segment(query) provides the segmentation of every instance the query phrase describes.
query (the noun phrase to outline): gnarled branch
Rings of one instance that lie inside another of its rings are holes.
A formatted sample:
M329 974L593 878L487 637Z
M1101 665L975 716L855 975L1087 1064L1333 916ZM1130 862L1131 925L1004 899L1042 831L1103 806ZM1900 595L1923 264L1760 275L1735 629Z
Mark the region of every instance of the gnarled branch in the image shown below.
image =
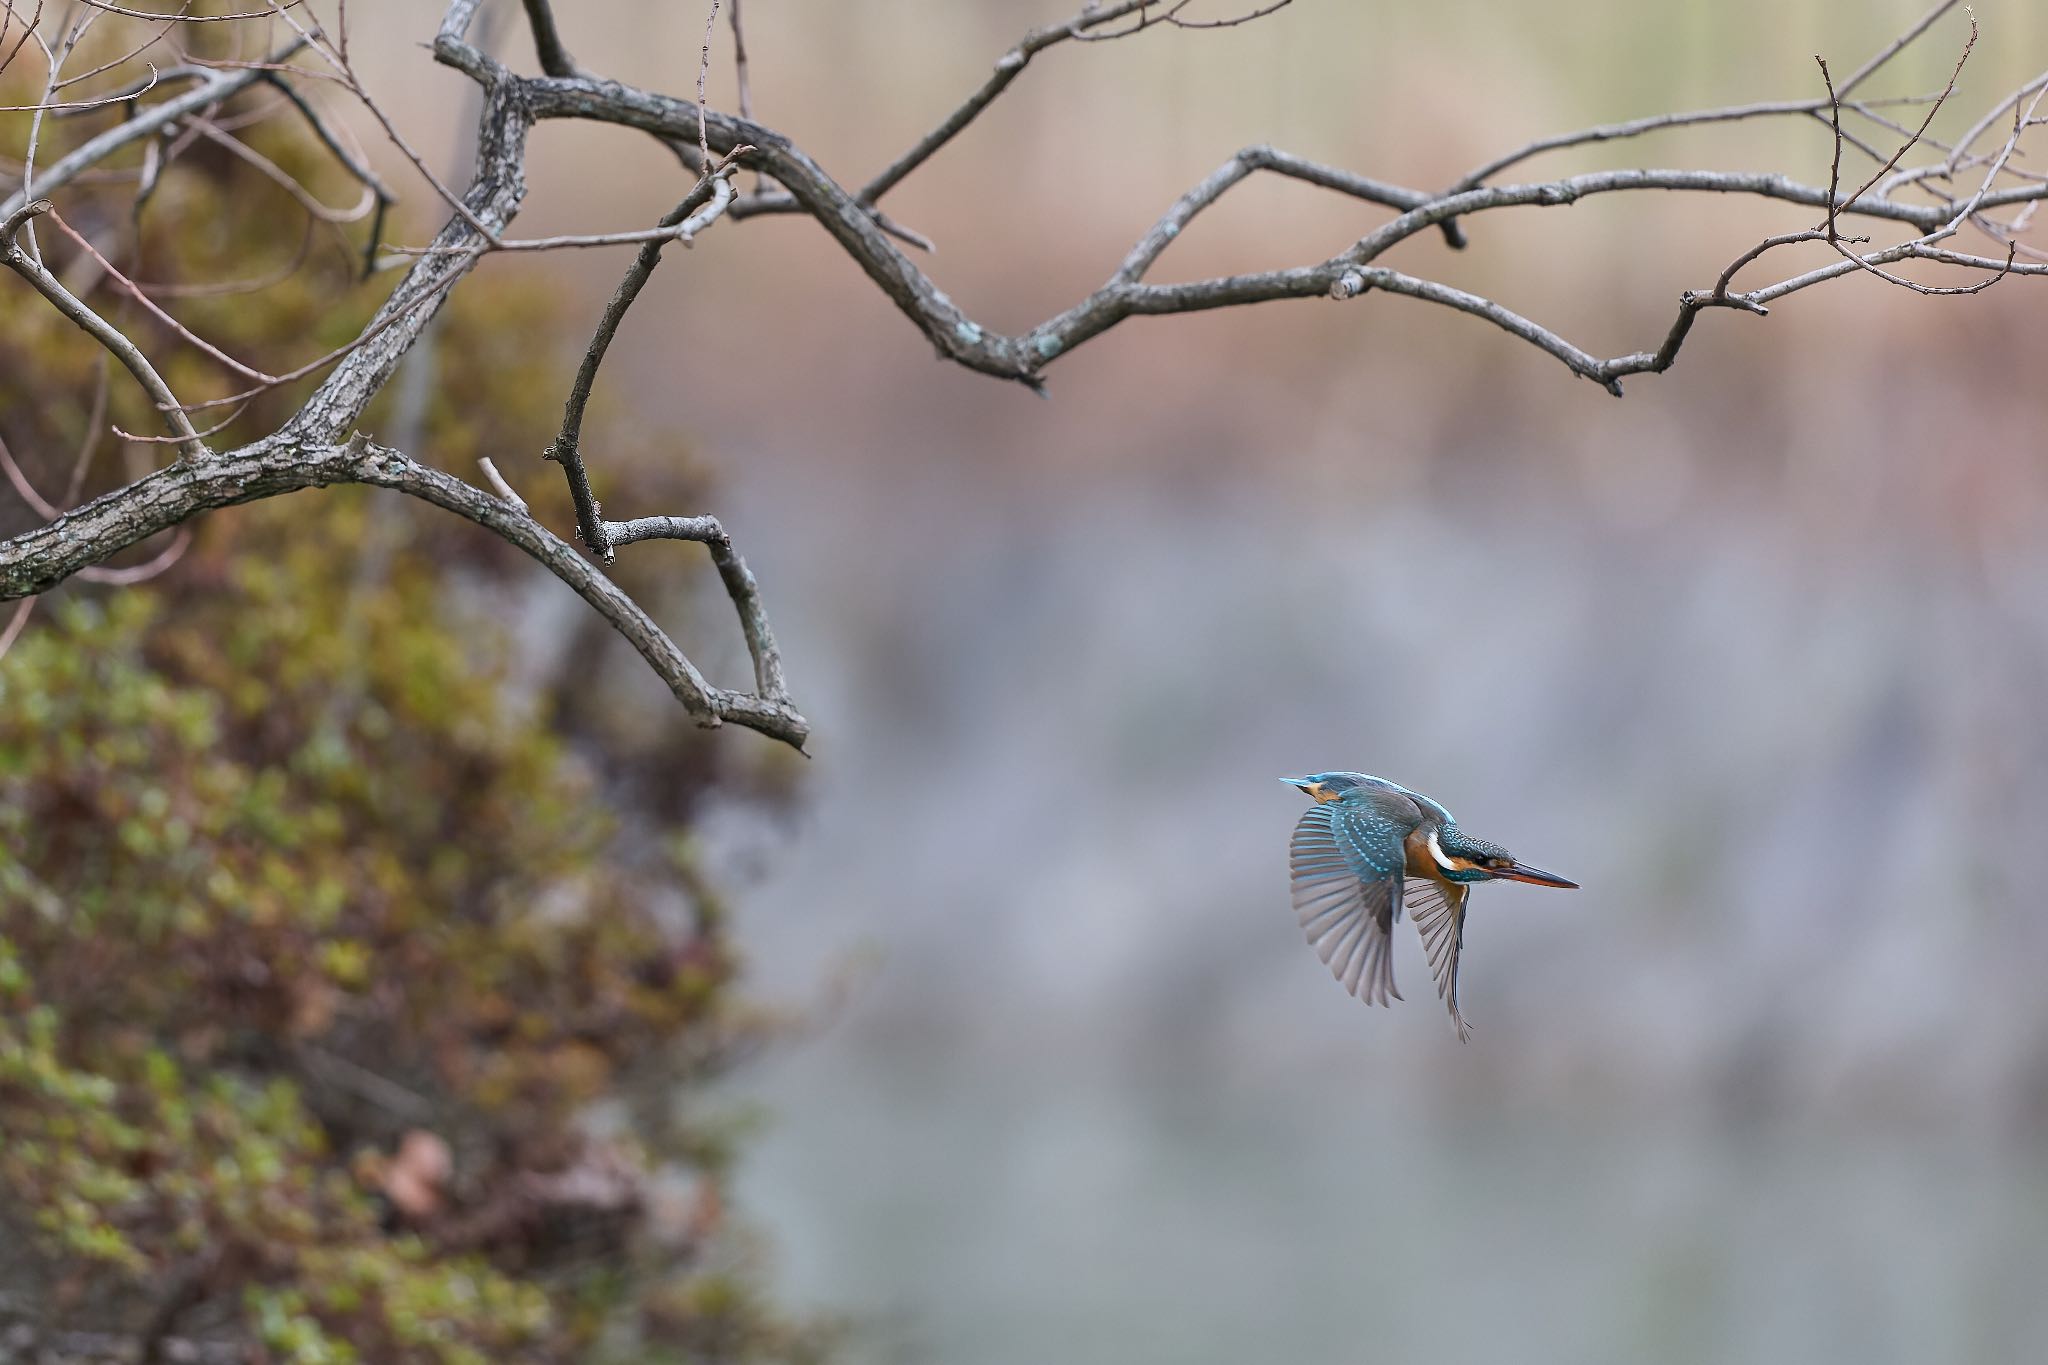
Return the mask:
M797 212L810 217L948 361L1041 390L1050 365L1124 320L1290 299L1358 300L1376 292L1448 307L1488 322L1618 395L1624 377L1669 369L1703 311L1725 309L1764 315L1773 301L1847 274L1874 272L1928 293L1974 293L2002 279L2048 274L2048 262L2017 239L2030 211L2048 196L2048 178L2020 164L2020 146L2048 89L2048 75L2003 98L1952 145L1924 136L1947 94L1890 101L1850 96L1954 7L1944 0L1821 99L1786 100L1632 120L1531 141L1437 191L1394 185L1259 144L1243 148L1171 204L1092 292L1022 332L1004 333L979 323L897 244L931 245L881 214L876 203L987 111L1038 53L1057 45L1122 37L1150 28L1241 24L1281 7L1266 3L1219 22L1182 18L1185 0L1102 0L1067 21L1028 32L934 128L851 189L776 129L695 98L603 80L575 65L549 0L522 0L542 75L521 75L466 40L482 0L451 0L432 46L436 59L474 79L484 94L474 177L458 195L418 158L349 70L346 54L302 8L284 16L299 38L266 62L222 69L174 67L154 89L128 86L131 117L33 174L35 191L54 196L136 140L191 136L220 104L262 79L293 96L282 67L301 48L328 64L331 78L359 99L452 209L432 242L417 250L376 316L350 344L299 369L263 375L272 385L333 367L279 431L220 454L206 451L184 412L249 396L180 406L138 348L12 240L32 209L26 186L0 202L7 262L124 362L172 424L185 458L0 545L0 599L33 595L155 533L218 507L334 482L392 487L462 515L521 548L585 598L646 657L694 717L745 725L800 747L808 728L792 705L755 579L714 517L603 517L582 446L582 415L615 332L668 244L723 216ZM586 555L544 529L489 465L499 497L351 433L436 311L485 253L626 242L639 247L570 384L561 430L548 452L564 466ZM1737 195L1824 213L1824 227L1777 232L1738 253L1710 287L1681 294L1677 314L1657 347L1604 358L1495 300L1388 263L1390 251L1431 230L1462 246L1470 223L1507 209L1560 207L1607 196L1646 193ZM695 180L653 231L510 241L503 234L523 200L526 136L540 119L588 120L638 130L670 147ZM1391 216L1322 259L1271 270L1175 282L1154 279L1161 260L1195 219L1259 171L1300 180L1391 211ZM1628 166L1520 183L1493 184L1499 173L1552 149L1627 141L1651 131L1792 115L1822 122L1833 132L1837 168L1826 187L1771 172ZM622 546L658 538L706 544L742 625L756 672L753 693L715 688L601 569ZM1815 240L1835 245L1843 259L1744 291L1733 281L1777 247ZM330 152L384 204L389 195L308 104L292 101ZM1881 268L1907 260L1973 273L1965 285L1918 285ZM1852 149L1879 167L1858 191L1842 194L1840 158ZM1949 241L1967 222L1987 232L2005 259L1958 250ZM1850 218L1871 231L1910 229L1910 239L1872 243L1838 230ZM43 48L54 92L74 37ZM1917 132L1883 111L1895 104L1930 106ZM736 197L728 174L744 165L769 187ZM1977 145L2009 112L2012 132L1996 150ZM1982 173L1973 191L1944 191L1957 175ZM1922 144L1939 156L1923 165L1901 164Z

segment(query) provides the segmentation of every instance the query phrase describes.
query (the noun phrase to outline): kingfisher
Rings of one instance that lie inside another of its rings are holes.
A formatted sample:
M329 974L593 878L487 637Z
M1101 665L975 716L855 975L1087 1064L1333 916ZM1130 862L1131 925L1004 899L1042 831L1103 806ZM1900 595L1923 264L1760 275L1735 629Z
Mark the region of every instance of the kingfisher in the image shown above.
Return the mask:
M1458 1009L1457 980L1467 900L1474 884L1496 879L1576 890L1577 883L1522 863L1505 849L1462 832L1446 807L1429 798L1385 779L1354 772L1329 772L1283 779L1316 802L1297 822L1290 849L1292 900L1309 942L1349 992L1369 1004L1387 1004L1400 997L1393 978L1391 930L1406 904L1421 936L1435 980L1463 1043L1472 1032Z

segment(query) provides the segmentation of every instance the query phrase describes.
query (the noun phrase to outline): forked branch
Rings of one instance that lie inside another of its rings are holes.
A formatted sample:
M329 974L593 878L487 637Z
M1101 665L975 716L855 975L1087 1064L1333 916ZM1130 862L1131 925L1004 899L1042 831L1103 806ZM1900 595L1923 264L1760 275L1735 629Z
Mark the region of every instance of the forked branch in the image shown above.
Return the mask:
M2019 240L2048 183L2021 155L2048 89L2048 73L2002 98L1952 143L1937 140L1932 127L1957 90L1886 100L1856 93L1956 5L1944 0L1853 72L1825 95L1654 116L1532 140L1434 191L1389 183L1261 145L1244 147L1169 205L1092 292L1022 332L1004 333L978 322L899 246L931 243L881 213L879 201L981 119L1040 53L1148 32L1235 27L1280 10L1286 1L1197 13L1187 0L1097 0L1066 21L1028 31L937 124L863 180L842 183L792 140L752 118L750 63L737 2L727 12L742 103L737 115L710 106L706 83L719 26L710 0L696 88L674 94L604 80L577 67L549 0L521 0L541 74L524 76L467 40L482 0L449 2L433 45L435 59L473 79L483 94L475 168L466 189L453 190L410 148L349 67L346 33L330 36L304 6L273 0L265 13L296 30L296 40L264 62L212 69L185 62L121 87L130 116L41 168L34 153L0 209L4 261L121 362L170 425L181 459L0 546L0 599L29 596L212 508L336 481L388 486L457 513L515 544L584 597L649 661L692 715L709 725L731 721L801 747L808 725L791 704L759 587L719 522L710 516L604 518L584 445L584 414L620 324L668 247L725 218L789 212L809 216L947 361L1040 390L1052 364L1125 320L1291 299L1355 300L1393 294L1471 314L1617 394L1625 377L1669 369L1704 311L1721 309L1765 315L1774 301L1845 275L1870 273L1929 295L1978 292L2003 279L2048 274L2048 255ZM95 276L131 291L172 333L233 372L274 385L327 371L310 396L276 432L219 454L209 451L187 412L245 401L253 391L181 405L139 347L14 239L47 199L70 193L125 147L148 146L136 211L179 146L219 128L222 106L260 80L276 87L331 155L373 196L379 217L366 258L376 260L387 188L293 83L299 74L328 80L355 98L449 207L433 241L392 254L407 267L372 321L348 344L299 368L244 365L184 328L80 231L74 245ZM484 254L624 244L636 250L568 386L561 428L546 453L564 469L583 552L543 528L493 464L484 465L494 493L362 438L356 427L440 306ZM1688 291L1656 347L1605 358L1497 301L1392 263L1398 247L1430 232L1463 246L1472 225L1513 208L1548 208L1641 193L1738 196L1793 207L1802 222L1737 251L1709 287ZM542 118L608 123L659 139L689 171L672 210L652 229L514 241L503 234L523 201L527 133ZM1272 270L1162 283L1160 264L1193 222L1258 172L1300 180L1389 213L1321 259ZM602 571L621 547L657 538L705 544L736 611L755 667L753 692L716 688ZM1834 169L1824 187L1776 173L1626 165L1569 176L1497 184L1500 174L1554 150L1596 144L1623 146L1659 130L1793 116L1830 131ZM28 26L49 68L42 105L93 104L83 117L105 117L106 97L67 96L63 66L84 28L73 24L53 43L37 34ZM1840 255L1826 265L1743 290L1735 282L1779 247L1824 242ZM1970 273L1960 285L1922 284L1886 267L1912 261ZM1998 244L1995 256L1958 250L1951 239L1968 223ZM1843 194L1844 162L1868 159L1857 190ZM730 179L743 166L760 176L752 193L736 195ZM296 52L325 65L324 71L288 66ZM167 32L185 20L154 15Z

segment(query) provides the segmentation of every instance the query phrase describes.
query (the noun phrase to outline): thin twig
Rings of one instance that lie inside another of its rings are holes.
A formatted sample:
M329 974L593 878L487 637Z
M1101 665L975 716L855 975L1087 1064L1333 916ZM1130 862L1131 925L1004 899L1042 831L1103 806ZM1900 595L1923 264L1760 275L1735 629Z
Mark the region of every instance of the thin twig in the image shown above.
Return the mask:
M94 388L78 453L74 459L72 472L66 486L63 501L65 505L75 505L83 490L89 470L97 451L110 397L110 370L107 353L101 352L96 357Z
M578 73L573 58L562 41L549 0L523 0L538 59L544 72L552 76L570 76Z
M768 181L765 175L757 174L756 191L735 199L730 215L737 221L756 216L795 214L808 212L803 204L786 190L766 190L757 188ZM928 253L936 253L937 247L931 238L894 220L880 209L870 205L865 207L870 218L884 233Z
M2043 72L2014 92L2005 100L1988 111L1957 140L1949 158L1940 169L1948 175L1964 168L1959 163L1979 137L2010 107L2015 107L2029 95L2048 87L2048 72Z
M21 49L37 31L44 9L44 0L37 0L34 11L23 24L23 31L4 57L0 57L0 73L4 71L18 56ZM8 22L18 18L11 0L0 0L0 43L5 41Z
M1163 21L1175 27L1192 30L1216 29L1237 27L1270 15L1288 6L1293 0L1272 0L1257 8L1230 18L1215 20L1189 20L1178 17L1192 0L1181 0L1163 17Z
M15 460L9 447L4 438L0 438L0 471L25 503L38 515L47 520L53 520L62 514L60 509L43 498L28 479Z
M303 39L285 45L264 65L217 73L187 92L147 107L128 120L86 142L34 176L34 188L49 195L132 142L150 136L194 111L225 101L265 76L265 70L283 64L303 46ZM10 215L36 196L30 192L29 172L25 167L22 186L0 202L0 215Z
M44 55L46 66L46 80L39 104L46 105L51 102L62 76L63 65L97 15L85 13L64 25L58 48L54 49L37 34L36 40ZM27 203L35 194L34 170L39 151L44 112L40 106L32 113L24 155L21 185L16 196L8 201L10 206ZM27 255L37 266L42 265L42 254L31 216L27 226ZM14 234L8 233L7 242L12 243ZM77 12L67 12L67 20Z
M168 386L135 344L71 293L39 262L31 259L16 242L16 234L27 221L52 209L48 200L38 200L12 212L0 225L0 262L25 279L49 300L59 311L118 358L150 396L165 421L179 438L184 455L196 458L208 453Z
M742 16L743 0L731 0L729 23L733 37L735 77L737 90L738 110L741 118L750 121L754 118L749 75L749 61L745 41Z
M48 215L53 223L112 280L141 305L153 317L185 342L241 377L272 387L281 382L277 377L243 363L190 330L162 308L57 213L49 209Z
M168 14L128 8L114 4L109 0L79 0L82 4L97 11L133 18L189 24L225 23L274 17L279 11L298 8L305 0L273 0L273 7L266 10L195 16L178 13Z
M1828 90L1835 141L1824 239L1850 264L1896 286L1924 295L1970 295L1988 289L2011 274L2017 253L2016 244L2009 243L2007 259L1996 274L1968 286L1928 286L1880 268L1873 257L1847 249L1839 235L1837 224L1837 200L1841 154L1840 101L1825 59L1815 57ZM1970 18L1970 32L1944 92L1929 109L1921 125L1873 177L1848 198L1852 204L1884 179L1921 137L1951 93L1978 39L1978 28L1973 14ZM1956 225L1969 216L1990 188L2002 166L2017 147L2025 122L2015 101L2015 129L2005 149L1986 176L1976 198L1943 227L1922 237L1915 245L1930 244L1953 234Z
M709 207L708 215L699 220L695 218L670 226L592 234L563 234L542 238L501 238L491 250L495 252L529 252L674 242L690 246L696 234L724 214L733 197L728 186L726 192ZM471 250L465 246L420 247L393 246L389 249L396 257L413 257ZM721 176L718 183L726 184Z
M1458 193L1483 184L1505 170L1545 152L1631 138L1669 129L1784 116L1816 116L1825 114L1832 105L1828 99L1768 101L1678 113L1662 114L1592 127L1538 139L1479 166L1454 183L1446 193ZM1874 110L1886 106L1906 106L1930 103L1940 97L1934 94L1863 102L1841 101L1841 106L1880 122L1885 122Z
M209 438L230 426L244 415L253 400L253 396L245 396L222 420L210 426L198 430L197 434L202 439ZM153 436L131 433L114 424L110 430L124 441L146 444L175 443L178 438ZM197 405L187 405L196 411Z
M529 511L527 503L513 488L500 472L489 456L478 458L479 465L494 490L507 502L523 512Z
M373 183L365 183L360 197L354 205L344 209L332 208L323 203L306 187L281 167L245 142L206 120L195 116L186 122L193 131L223 147L280 187L316 221L336 226L361 221L388 200Z
M60 114L100 109L128 102L134 95L124 92L116 95L77 101L59 101L20 105L0 105L0 113L17 112L30 112ZM154 65L149 63L150 74L142 90L154 89L160 78Z
M1817 54L1815 58L1828 90L1831 122L1834 132L1831 164L1826 207L1825 239L1832 245L1837 239L1837 208L1839 191L1842 145L1840 122L1840 106L1825 59Z
M375 118L390 142L414 167L445 203L488 243L495 243L498 235L471 208L463 198L446 185L398 129L380 103L371 96L343 54L322 41L316 29L309 29L288 12L297 1L271 0L274 15L292 27L308 48L329 65L335 76Z
M10 650L24 629L38 599L33 595L21 599L17 604L4 630L0 630L0 658L4 658Z
M1914 24L1869 59L1843 82L1838 94L1844 98L1924 33L1938 20L1957 4L1960 0L1937 0L1936 4Z
M787 702L788 696L779 650L760 596L757 582L716 517L650 517L605 524L605 539L614 546L652 539L674 539L705 544L738 615L755 669L757 694L772 701Z
M711 157L706 139L704 115L707 107L707 84L711 58L711 45L721 0L712 0L706 22L699 69L697 75L699 150L703 165L711 165Z
M1911 148L1919 143L1935 117L1954 91L1956 83L1976 44L1979 33L1974 14L1970 18L1970 31L1947 84L1941 94L1929 107L1920 126L1885 164L1848 198L1853 203L1885 178ZM1827 81L1832 120L1838 139L1835 161L1837 178L1839 170L1839 121L1840 97L1832 82ZM1834 214L1833 193L1837 187L1836 181L1831 179L1830 219ZM1817 57L1825 82L1829 78L1826 64Z
M1112 279L1118 282L1138 281L1187 226L1190 221L1240 181L1261 169L1372 202L1409 211L1430 203L1433 197L1423 192L1368 179L1263 146L1243 148L1213 174L1182 196L1129 252ZM1465 245L1461 234L1450 239L1453 246Z
M1109 3L1092 4L1068 21L1033 29L997 61L990 77L931 131L856 192L857 201L871 205L953 139L998 97L1029 63L1037 53L1144 8L1154 0L1113 0Z
M396 202L397 197L368 164L359 146L344 146L341 136L327 121L306 97L277 71L265 71L263 79L290 103L321 142L350 175L388 202Z
M415 289L402 282L374 319L351 340L295 368L276 375L265 375L254 387L219 397L177 405L180 411L193 412L224 406L242 405L266 391L310 376L331 365L346 361L384 334L423 309L430 314L445 294L445 287L420 287ZM480 244L475 251L436 251L427 254L472 262L482 251Z
M1726 267L1718 278L1712 292L1713 299L1720 301L1730 299L1729 288L1736 274L1768 252L1778 247L1802 242L1827 240L1825 232L1817 228L1768 237L1740 255ZM1852 240L1863 241L1868 239L1859 238Z
M153 558L139 565L117 568L98 566L81 570L76 576L82 580L113 586L135 586L160 576L179 561L192 543L193 535L189 525L179 525L173 532L171 541Z
M560 430L542 457L561 464L575 505L579 538L601 562L611 563L616 554L598 503L592 491L580 444L583 418L599 368L622 320L658 265L666 236L643 243L603 312L569 391ZM660 222L657 229L680 230L696 220L700 210L715 216L721 195L727 204L733 195L727 178L737 152L697 183Z

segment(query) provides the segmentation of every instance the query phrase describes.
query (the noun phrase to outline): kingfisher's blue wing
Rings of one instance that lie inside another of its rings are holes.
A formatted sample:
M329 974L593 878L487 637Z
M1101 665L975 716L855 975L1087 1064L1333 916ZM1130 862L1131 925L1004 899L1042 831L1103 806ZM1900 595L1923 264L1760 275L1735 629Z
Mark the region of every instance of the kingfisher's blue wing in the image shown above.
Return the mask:
M1401 997L1394 984L1391 956L1391 927L1401 911L1405 829L1373 808L1340 801L1318 804L1303 814L1294 831L1290 852L1292 899L1309 942L1349 992L1368 1003L1386 1004Z
M1469 1040L1470 1028L1460 1014L1457 996L1458 971L1466 904L1471 888L1419 878L1408 880L1406 892L1412 919L1423 941L1430 966L1462 1041Z

